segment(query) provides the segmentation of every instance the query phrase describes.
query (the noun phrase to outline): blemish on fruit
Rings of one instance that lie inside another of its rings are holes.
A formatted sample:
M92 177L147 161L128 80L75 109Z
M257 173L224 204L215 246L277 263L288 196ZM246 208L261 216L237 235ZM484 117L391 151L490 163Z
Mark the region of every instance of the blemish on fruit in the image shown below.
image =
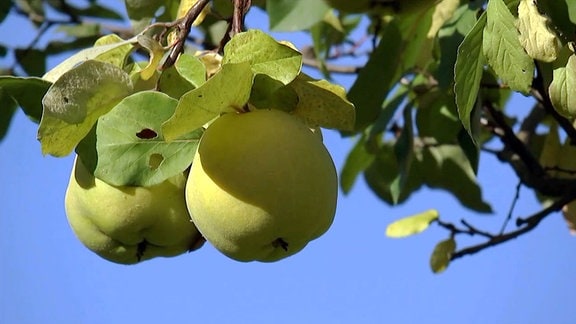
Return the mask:
M148 163L148 165L151 170L156 170L160 165L163 162L164 158L161 154L156 153L152 153L154 154L151 154Z
M157 137L158 135L154 130L147 128L145 128L140 131L141 132L136 133L136 136L141 139L152 139Z
M272 242L272 245L277 248L277 247L281 247L283 250L287 252L288 250L288 243L281 238L277 238L276 240Z
M139 243L138 242L136 255L138 262L140 262L146 250L148 243L146 240L143 240L143 241Z

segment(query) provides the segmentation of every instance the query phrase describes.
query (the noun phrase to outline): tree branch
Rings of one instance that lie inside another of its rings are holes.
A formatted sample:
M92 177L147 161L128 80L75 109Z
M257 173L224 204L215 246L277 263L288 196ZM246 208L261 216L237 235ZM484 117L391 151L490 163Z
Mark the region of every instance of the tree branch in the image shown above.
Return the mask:
M209 0L198 0L188 11L184 17L172 23L166 24L154 24L148 27L161 26L165 28L176 28L177 34L176 39L172 45L171 43L172 48L167 58L161 68L162 70L174 65L178 57L184 50L185 42L191 30L192 25L209 2Z
M519 218L515 221L517 226L524 226L519 229L511 232L494 236L486 242L459 250L451 255L451 260L455 260L464 256L474 254L486 249L503 243L516 238L526 233L531 231L538 226L541 221L551 214L561 210L563 206L576 199L576 187L572 187L570 191L550 205L539 212L527 218Z

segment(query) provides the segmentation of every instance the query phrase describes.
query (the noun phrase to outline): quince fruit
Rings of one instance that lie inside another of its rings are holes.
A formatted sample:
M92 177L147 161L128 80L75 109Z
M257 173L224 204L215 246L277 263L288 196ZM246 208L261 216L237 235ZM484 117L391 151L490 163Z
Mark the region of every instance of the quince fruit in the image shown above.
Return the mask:
M77 156L71 175L65 198L65 208L68 221L79 240L89 249L105 259L122 264L132 264L158 256L167 257L175 256L200 247L204 241L200 234L190 219L185 202L185 192L186 174L180 174L169 179L162 183L151 187L113 186L93 176Z
M186 187L186 200L193 222L206 239L217 249L229 257L239 261L255 261L270 262L279 260L299 252L311 241L325 233L333 222L336 206L338 188L336 171L329 153L318 136L300 120L288 113L277 110L257 110L247 113L231 113L223 115L210 124L201 139L191 168Z

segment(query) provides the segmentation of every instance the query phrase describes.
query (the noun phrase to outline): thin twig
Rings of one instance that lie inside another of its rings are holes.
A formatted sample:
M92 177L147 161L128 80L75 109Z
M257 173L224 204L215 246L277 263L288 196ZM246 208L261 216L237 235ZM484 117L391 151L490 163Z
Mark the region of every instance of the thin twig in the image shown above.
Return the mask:
M521 187L522 185L522 181L518 181L515 191L515 195L506 218L501 228L499 235L501 235L504 233L507 226L512 217L513 212L517 203L519 199Z
M176 61L178 57L184 50L185 42L191 30L192 25L209 2L209 0L198 0L188 11L184 17L171 24L161 24L166 28L176 27L176 39L172 45L171 43L172 48L167 58L161 68L163 70L173 65ZM155 27L156 24L150 25Z
M500 235L495 236L489 240L483 243L462 249L452 254L451 260L455 260L464 256L474 254L486 249L503 243L516 238L536 228L539 223L548 216L555 212L560 211L562 207L576 198L576 188L572 188L568 193L557 200L549 206L543 209L537 213L527 218L519 218L515 221L517 226L524 226L517 230Z

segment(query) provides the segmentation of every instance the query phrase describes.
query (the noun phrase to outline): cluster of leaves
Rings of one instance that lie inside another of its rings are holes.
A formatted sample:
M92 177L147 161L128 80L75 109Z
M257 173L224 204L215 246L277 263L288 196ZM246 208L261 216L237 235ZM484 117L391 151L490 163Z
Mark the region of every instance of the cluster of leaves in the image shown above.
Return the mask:
M214 0L193 23L203 39L180 38L182 19L197 0L124 1L131 28L113 28L104 22L122 16L92 1L82 10L63 1L22 1L4 3L6 11L26 16L39 26L39 34L57 25L73 40L66 43L51 42L45 49L36 48L36 43L25 49L0 48L15 51L16 63L28 77L0 76L0 100L5 108L0 117L0 137L17 105L35 120L41 120L39 133L44 153L62 156L75 149L98 176L111 183L149 185L182 170L189 162L203 125L222 112L269 107L293 112L313 126L336 128L358 140L350 152L340 176L342 190L348 194L361 174L375 194L389 205L404 203L422 187L444 190L455 196L464 207L479 213L493 212L477 181L478 164L483 154L493 154L512 167L522 185L533 189L546 207L530 217L516 219L518 229L494 234L481 231L463 220L462 227L442 221L435 209L391 224L387 235L400 238L420 232L433 223L445 228L450 234L438 243L431 257L431 267L436 273L445 269L452 260L504 242L532 230L540 221L576 198L575 167L562 156L571 155L576 136L573 124L576 113L576 58L573 45L576 40L576 2L569 0L369 0L352 3L335 0L254 0L251 5L267 11L271 31L304 31L310 35L311 45L300 52L257 31L243 32L230 40L235 14L244 0ZM302 64L318 68L329 80L339 73L354 73L355 80L348 92L326 81L312 79L300 71ZM85 47L89 46L43 76L44 66L32 66L51 54ZM533 97L535 105L520 115L513 115L507 105L514 92ZM481 236L483 243L457 250L456 237L461 234ZM212 52L189 51L174 58L168 48L185 42ZM44 10L47 6L65 17L64 21L46 18ZM344 66L340 63L351 56L366 62L360 66ZM499 140L503 144L497 149L488 148ZM98 22L87 22L86 17L99 17Z

